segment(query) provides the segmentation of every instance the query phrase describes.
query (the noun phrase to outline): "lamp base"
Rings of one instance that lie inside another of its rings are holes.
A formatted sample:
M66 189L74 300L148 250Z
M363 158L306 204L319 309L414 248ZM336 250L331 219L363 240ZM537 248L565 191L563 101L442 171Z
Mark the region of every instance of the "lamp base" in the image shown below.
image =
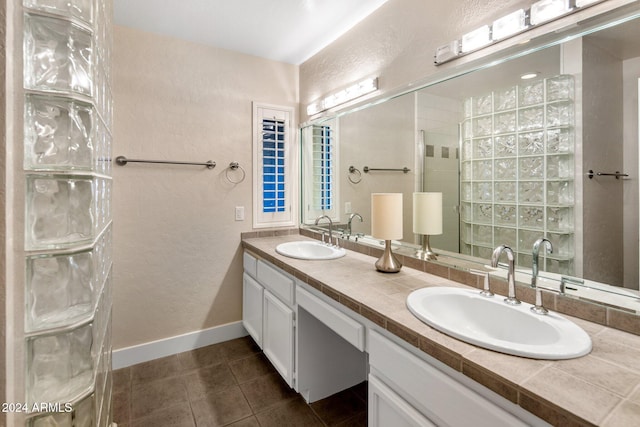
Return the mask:
M376 261L375 266L377 270L386 273L395 273L400 271L402 264L394 255L391 250L391 240L385 240L385 248L383 253L381 257Z
M424 235L423 238L422 248L415 253L417 257L423 260L437 260L437 254L432 249L430 245L429 239L429 235Z

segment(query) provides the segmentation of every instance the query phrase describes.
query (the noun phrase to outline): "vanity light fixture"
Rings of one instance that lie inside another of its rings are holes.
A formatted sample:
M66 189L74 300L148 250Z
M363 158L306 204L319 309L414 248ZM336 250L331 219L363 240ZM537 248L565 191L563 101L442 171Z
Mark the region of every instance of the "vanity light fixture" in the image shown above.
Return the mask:
M464 35L460 39L452 41L437 48L434 54L434 64L439 65L502 40L523 32L539 24L543 24L581 9L607 0L540 0L535 2L527 9L519 9L493 21L491 25L486 25Z
M530 21L531 25L537 25L551 20L561 16L571 11L571 8L569 0L541 0L531 5L530 12Z
M485 25L462 36L461 43L461 53L467 53L488 45L492 43L491 34L491 29L489 25Z
M307 106L307 114L310 116L353 100L360 97L373 92L378 89L378 80L376 76L375 78L367 78L344 89L331 94L320 100L315 101Z
M527 28L526 19L527 15L525 9L520 9L494 21L491 27L492 29L492 40L497 41L514 35L525 30Z

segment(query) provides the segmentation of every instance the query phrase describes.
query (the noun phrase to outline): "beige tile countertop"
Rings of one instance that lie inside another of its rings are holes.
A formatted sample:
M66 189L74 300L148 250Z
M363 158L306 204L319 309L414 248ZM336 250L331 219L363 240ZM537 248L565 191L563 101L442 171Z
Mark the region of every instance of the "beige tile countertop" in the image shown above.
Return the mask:
M278 244L289 241L312 239L297 234L272 237L242 238L243 247L270 262L444 363L550 423L559 426L573 426L594 425L627 427L640 426L640 336L572 317L573 321L584 329L592 337L593 349L589 355L576 359L557 361L537 360L507 355L470 345L441 333L421 322L408 311L405 304L408 294L414 290L429 286L466 286L457 282L405 266L396 274L387 274L376 271L374 264L376 258L349 250L344 258L328 261L307 261L288 258L276 253L275 249Z

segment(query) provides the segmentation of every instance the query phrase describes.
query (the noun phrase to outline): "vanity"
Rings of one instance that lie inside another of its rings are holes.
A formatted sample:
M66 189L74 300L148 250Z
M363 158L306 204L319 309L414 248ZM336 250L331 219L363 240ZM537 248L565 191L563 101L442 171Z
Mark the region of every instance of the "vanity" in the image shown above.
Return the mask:
M407 296L414 290L432 286L467 287L463 284L405 266L398 274L378 273L374 267L375 257L348 250L343 258L324 261L299 260L280 255L275 249L278 244L309 239L294 233L267 237L244 236L243 321L247 330L286 382L310 403L367 380L369 392L369 425L376 426L484 425L488 426L547 425L634 425L640 423L640 362L637 357L640 346L640 337L579 319L572 319L591 335L593 350L588 356L564 361L540 360L511 356L477 347L452 338L422 323L406 307ZM617 355L605 361L615 347Z

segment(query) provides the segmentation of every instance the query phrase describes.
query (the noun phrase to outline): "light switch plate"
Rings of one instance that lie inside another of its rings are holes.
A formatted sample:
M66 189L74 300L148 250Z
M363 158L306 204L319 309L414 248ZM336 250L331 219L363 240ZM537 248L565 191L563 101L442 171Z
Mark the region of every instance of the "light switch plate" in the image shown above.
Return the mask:
M235 220L238 221L244 221L245 217L245 213L244 206L236 206L235 209Z

